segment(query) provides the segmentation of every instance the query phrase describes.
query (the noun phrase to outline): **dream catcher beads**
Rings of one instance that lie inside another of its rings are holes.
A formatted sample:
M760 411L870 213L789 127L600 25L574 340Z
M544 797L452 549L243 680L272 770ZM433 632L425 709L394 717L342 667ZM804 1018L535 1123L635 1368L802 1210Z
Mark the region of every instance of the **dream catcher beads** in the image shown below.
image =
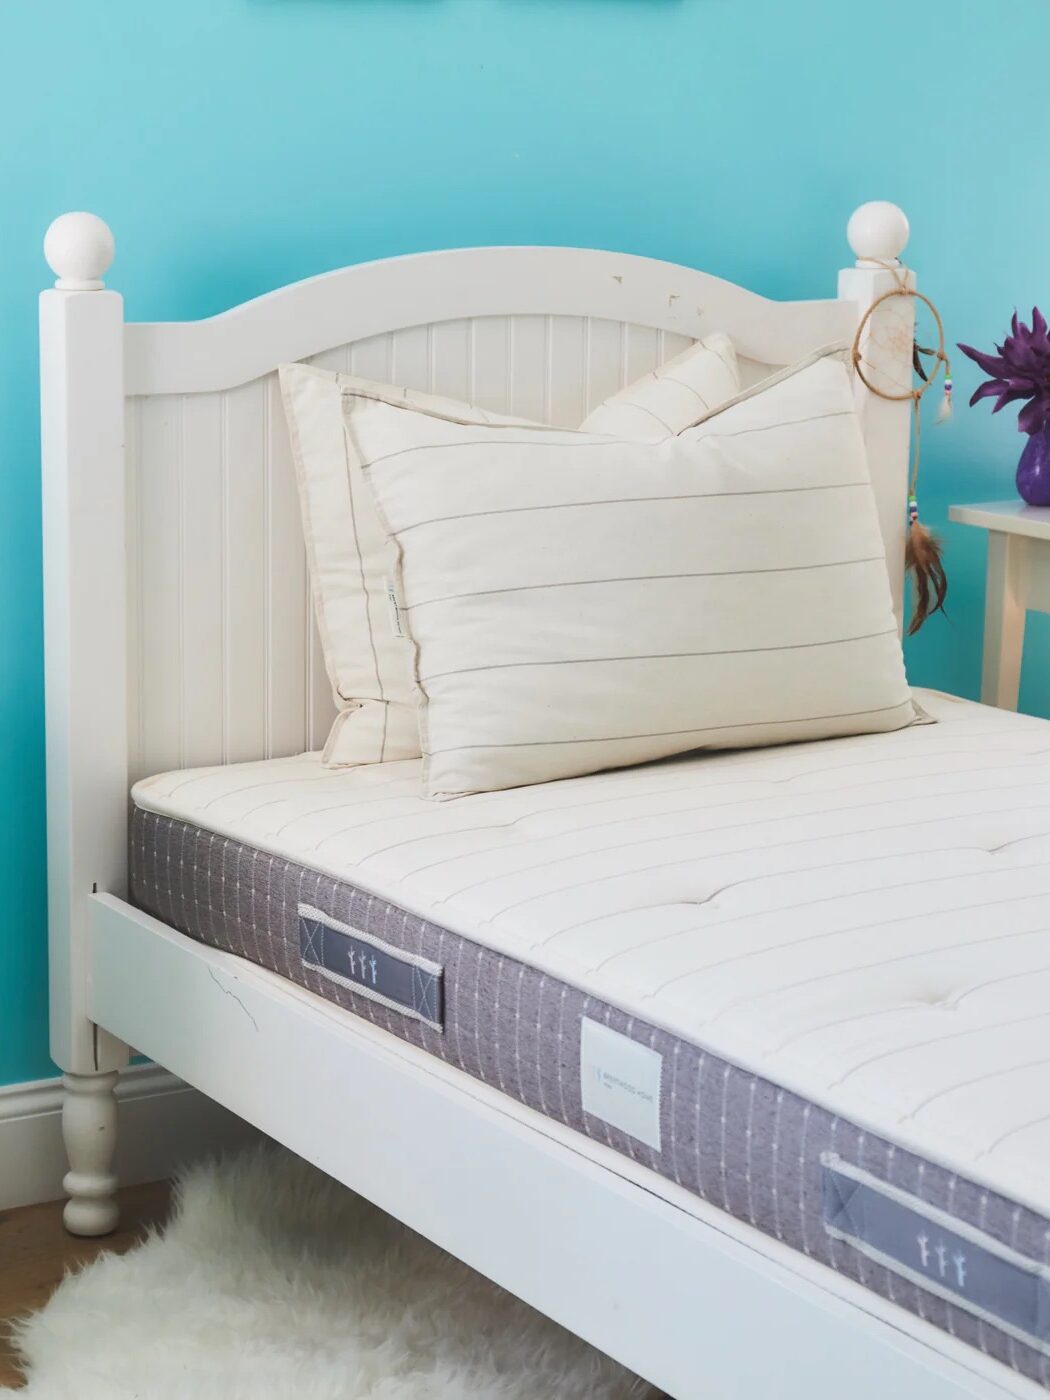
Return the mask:
M921 401L943 372L943 395L936 420L939 424L951 417L953 387L942 319L932 301L909 285L907 269L880 262L893 275L898 285L873 301L860 320L850 354L856 374L868 390L883 400L913 402L914 432L908 496L909 527L906 545L906 568L913 578L915 602L908 635L916 633L931 614L944 610L948 584L943 562L941 541L920 521L917 493L921 443ZM905 333L912 336L910 367L915 380L899 384L879 383L879 371L865 353ZM884 314L876 323L874 314L895 299L906 298L927 308L932 318L936 339L934 347L921 345L910 316L888 321Z

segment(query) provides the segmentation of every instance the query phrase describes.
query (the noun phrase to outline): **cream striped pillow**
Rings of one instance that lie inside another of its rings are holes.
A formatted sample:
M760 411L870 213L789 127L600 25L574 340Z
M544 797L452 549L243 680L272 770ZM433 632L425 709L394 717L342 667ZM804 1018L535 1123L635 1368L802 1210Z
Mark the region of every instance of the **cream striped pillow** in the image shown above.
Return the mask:
M399 625L414 641L426 795L443 798L566 777L700 748L740 747L898 729L918 717L907 686L876 509L844 353L837 348L756 388L682 436L650 445L545 428L473 426L437 414L406 412L346 394L348 433L398 555L396 594Z
M333 767L416 757L420 751L411 646L390 629L387 583L395 564L353 454L347 452L340 394L351 391L359 407L378 402L442 416L468 424L528 424L526 420L500 415L460 402L295 364L280 367L280 378L297 477L319 631L338 713L324 750L324 761ZM740 390L734 348L725 336L715 335L695 345L594 410L587 421L593 431L647 439L679 431Z

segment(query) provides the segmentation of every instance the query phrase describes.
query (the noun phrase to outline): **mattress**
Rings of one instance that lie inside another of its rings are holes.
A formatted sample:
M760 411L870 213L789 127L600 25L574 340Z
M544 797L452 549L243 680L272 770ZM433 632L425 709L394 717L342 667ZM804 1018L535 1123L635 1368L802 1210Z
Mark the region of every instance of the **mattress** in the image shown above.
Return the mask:
M919 702L939 722L894 733L700 756L435 805L418 797L418 760L350 770L325 770L317 755L170 773L138 783L133 794L131 880L133 901L186 934L266 966L627 1156L1050 1388L1050 724L923 691Z

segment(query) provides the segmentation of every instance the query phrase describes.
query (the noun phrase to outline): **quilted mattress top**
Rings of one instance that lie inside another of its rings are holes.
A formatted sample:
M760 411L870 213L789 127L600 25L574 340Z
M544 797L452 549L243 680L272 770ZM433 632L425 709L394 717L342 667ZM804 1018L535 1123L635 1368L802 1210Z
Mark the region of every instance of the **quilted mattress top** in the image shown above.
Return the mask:
M696 755L638 768L434 804L418 797L418 760L346 770L325 770L317 755L167 773L136 785L135 804L318 869L584 989L959 1173L1050 1215L1050 723L922 691L918 700L940 723L892 733L741 752Z

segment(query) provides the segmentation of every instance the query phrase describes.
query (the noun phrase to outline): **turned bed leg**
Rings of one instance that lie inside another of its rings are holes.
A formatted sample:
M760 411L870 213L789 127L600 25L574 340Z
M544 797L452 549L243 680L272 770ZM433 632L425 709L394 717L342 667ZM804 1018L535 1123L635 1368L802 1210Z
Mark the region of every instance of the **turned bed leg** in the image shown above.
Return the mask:
M117 1108L115 1090L119 1076L117 1072L91 1074L66 1074L63 1078L64 1096L62 1114L63 1137L70 1169L64 1177L63 1186L69 1198L64 1209L64 1224L70 1233L80 1236L98 1236L108 1234L116 1228L119 1214L115 1196L117 1180L112 1168L116 1142Z

